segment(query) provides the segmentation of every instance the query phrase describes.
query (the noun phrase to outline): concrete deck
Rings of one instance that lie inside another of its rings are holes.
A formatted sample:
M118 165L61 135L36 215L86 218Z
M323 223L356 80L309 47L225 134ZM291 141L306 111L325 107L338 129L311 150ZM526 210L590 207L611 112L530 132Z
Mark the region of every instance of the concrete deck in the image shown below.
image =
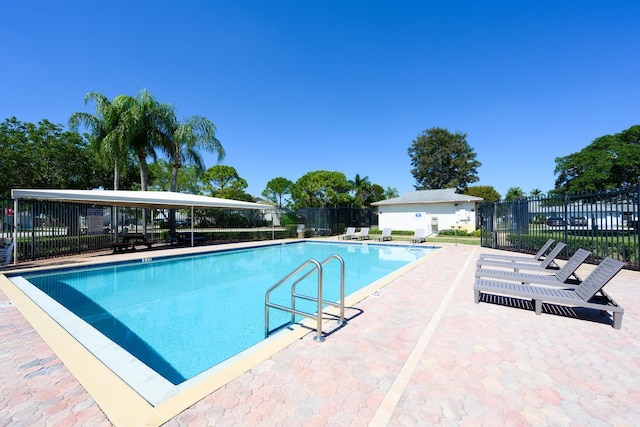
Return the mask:
M113 411L103 395L128 393L118 385L83 385L81 368L64 351L74 346L67 338L37 333L31 323L38 323L37 314L9 287L0 283L0 426L54 426L165 425L169 426L370 425L600 425L633 426L640 424L640 273L622 270L605 289L625 310L621 331L611 328L611 319L596 312L546 306L542 316L536 316L528 304L506 299L474 304L473 295L475 261L486 248L447 244L439 251L356 304L348 311L349 323L318 344L311 332L244 371L238 369L229 379L184 408L175 404L174 415L166 408L145 419L109 414ZM594 266L582 266L578 273L585 277ZM97 371L102 369L90 361L83 369Z

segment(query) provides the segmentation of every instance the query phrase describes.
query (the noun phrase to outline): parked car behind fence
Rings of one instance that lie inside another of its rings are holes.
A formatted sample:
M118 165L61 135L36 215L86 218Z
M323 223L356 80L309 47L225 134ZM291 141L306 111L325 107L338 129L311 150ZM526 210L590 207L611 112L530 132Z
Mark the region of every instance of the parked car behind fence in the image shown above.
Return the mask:
M571 225L574 226L587 226L588 224L587 218L585 217L572 217L571 220Z
M565 226L566 224L566 222L564 218L560 217L552 217L547 220L547 225L550 226Z

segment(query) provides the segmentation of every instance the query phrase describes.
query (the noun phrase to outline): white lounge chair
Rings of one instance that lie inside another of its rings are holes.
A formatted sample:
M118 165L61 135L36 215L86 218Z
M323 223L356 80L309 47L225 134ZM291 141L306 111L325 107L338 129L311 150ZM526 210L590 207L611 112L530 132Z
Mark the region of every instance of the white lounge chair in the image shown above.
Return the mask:
M392 235L391 237L392 229L390 228L384 228L381 236L377 237L377 240L382 241L388 240L392 240Z
M354 227L348 227L346 231L346 234L340 237L344 240L350 240L354 238L356 228Z
M415 230L414 235L411 239L412 244L413 243L421 243L426 241L426 230L421 228Z
M369 234L369 227L361 227L360 232L353 238L357 238L359 240L366 240L370 239Z

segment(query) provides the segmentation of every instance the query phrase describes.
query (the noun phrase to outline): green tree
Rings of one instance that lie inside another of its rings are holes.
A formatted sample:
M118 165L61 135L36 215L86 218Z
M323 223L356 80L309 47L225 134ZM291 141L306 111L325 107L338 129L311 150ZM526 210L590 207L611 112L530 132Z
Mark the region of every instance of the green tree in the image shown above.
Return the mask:
M571 193L631 188L640 182L640 125L636 125L619 133L612 135L607 135L597 138L590 144L577 153L555 159L556 167L554 172L557 176L553 193L557 194L567 192Z
M241 178L234 167L226 165L215 165L205 171L203 178L205 190L210 193L211 196L215 197L245 201L253 201L253 197L244 191L248 186L247 181Z
M383 197L385 199L389 199L394 198L399 196L399 193L397 189L389 186L388 185L384 192Z
M222 145L215 135L216 128L213 122L206 118L198 116L192 116L179 123L176 122L171 129L171 137L168 141L168 145L163 147L171 159L173 168L170 191L179 191L178 180L178 171L186 164L193 165L198 172L202 173L206 170L200 150L204 150L217 153L217 161L220 162L225 156L225 151Z
M544 193L539 189L538 188L534 188L534 189L530 191L529 196L535 198L544 197Z
M373 184L370 198L367 203L369 205L374 202L378 201L386 199L385 198L385 190L381 185L377 184Z
M417 190L455 188L462 194L470 184L478 181L477 168L481 166L480 162L476 160L476 154L466 141L466 134L457 132L453 134L446 129L435 127L424 131L413 141L408 151L413 169L411 171L416 181L415 187Z
M128 146L136 153L140 174L140 186L142 191L147 191L147 157L156 158L156 148L169 147L173 138L172 131L175 127L176 119L173 107L169 104L161 104L147 90L143 90L135 97L122 96L125 106L122 117Z
M354 194L354 207L360 208L364 206L368 203L371 198L373 189L368 177L362 177L358 174L356 174L353 181L349 181L349 184L353 190Z
M334 172L322 170L309 172L297 180L292 187L292 197L296 207L302 208L307 207L348 206L352 200L349 195L350 187L345 175L340 172Z
M163 159L159 159L148 165L148 174L149 188L155 191L172 191L173 165L169 162ZM190 194L202 194L202 188L201 181L202 173L193 165L184 165L179 170L177 177L177 188L179 192Z
M57 188L86 189L100 186L108 182L109 172L99 164L88 148L87 142L76 132L63 131L63 127L42 119L38 124L23 123L13 117L0 123L0 169L2 176L0 183L0 196L9 197L11 188Z
M162 159L159 159L154 162L149 164L147 169L148 175L148 188L154 191L170 191L171 187L172 169L172 165L168 162Z
M508 202L512 202L519 199L526 198L526 195L523 190L519 187L510 187L507 191L504 201Z
M499 201L501 197L499 193L497 192L493 186L469 186L463 194L471 196L483 198L485 202L495 202Z
M283 207L283 200L286 195L291 193L291 189L293 185L293 182L283 177L277 177L268 181L264 190L263 189L262 195L272 202L276 203L281 210Z
M103 94L96 92L90 92L85 97L85 105L90 102L95 103L95 114L81 112L73 113L68 122L70 129L77 131L80 127L84 127L90 132L88 138L93 146L95 152L99 159L112 164L114 169L113 178L113 189L118 191L120 182L121 170L127 168L128 152L127 130L124 126L123 119L124 112L129 106L130 101L127 97L119 96L112 102Z

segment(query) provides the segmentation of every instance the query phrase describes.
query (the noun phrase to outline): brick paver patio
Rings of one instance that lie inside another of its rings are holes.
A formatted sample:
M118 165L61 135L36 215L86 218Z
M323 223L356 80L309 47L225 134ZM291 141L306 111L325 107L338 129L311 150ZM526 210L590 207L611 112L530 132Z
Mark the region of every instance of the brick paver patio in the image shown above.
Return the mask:
M165 422L167 426L259 426L282 425L292 426L475 425L634 426L640 424L640 272L622 271L605 289L626 309L621 330L612 329L610 319L589 311L547 307L540 317L527 307L513 307L512 301L474 303L472 290L476 258L490 249L464 245L444 245L441 251L348 310L349 324L329 336L324 343L313 342L313 332L264 361ZM110 419L4 294L0 291L0 426L111 426ZM583 266L579 271L585 276L593 266Z

